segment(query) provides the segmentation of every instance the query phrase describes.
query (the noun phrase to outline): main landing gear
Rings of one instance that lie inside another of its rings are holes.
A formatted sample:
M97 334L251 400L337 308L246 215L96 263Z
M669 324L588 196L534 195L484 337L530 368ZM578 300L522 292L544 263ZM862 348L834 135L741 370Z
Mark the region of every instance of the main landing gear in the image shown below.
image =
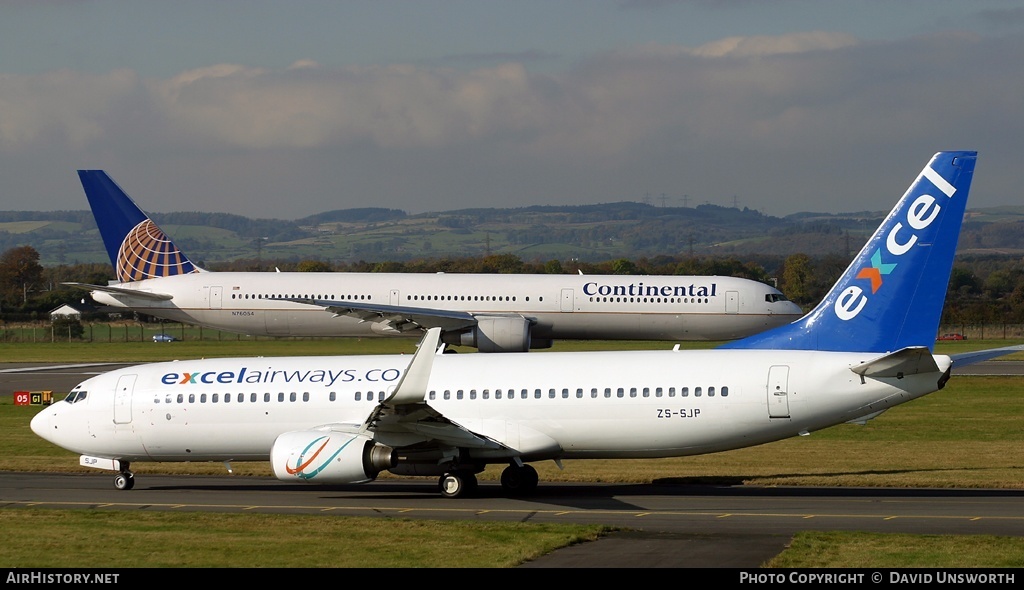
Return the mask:
M520 497L530 494L537 488L539 477L535 469L529 465L523 465L511 464L503 470L500 481L505 494L512 497ZM438 484L443 497L452 498L466 497L475 493L478 487L478 481L476 475L470 471L451 471L439 477Z
M131 465L127 462L122 462L119 472L114 479L114 487L119 490L131 490L134 486L135 482L133 473L129 469Z
M478 482L476 475L470 471L454 471L442 475L439 479L439 486L442 496L449 498L454 498L465 497L473 494L477 490Z
M501 476L501 484L506 494L515 497L527 495L535 491L539 481L539 477L537 471L529 464L520 465L513 463L503 470Z

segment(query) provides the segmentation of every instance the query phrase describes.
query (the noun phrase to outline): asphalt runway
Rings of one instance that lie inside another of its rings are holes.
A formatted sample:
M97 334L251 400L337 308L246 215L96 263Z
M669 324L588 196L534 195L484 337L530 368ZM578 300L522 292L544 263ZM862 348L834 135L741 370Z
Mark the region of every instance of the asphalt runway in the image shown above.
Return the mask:
M658 484L573 484L542 482L536 495L523 499L504 498L497 483L481 482L478 497L453 500L440 497L433 479L384 480L357 486L303 486L256 477L139 475L132 491L114 490L112 473L65 474L0 472L0 503L5 507L39 507L59 509L145 510L254 512L407 518L585 523L601 523L628 529L600 540L557 551L522 567L685 567L756 568L783 550L795 532L805 530L852 530L895 533L1024 536L1024 490L983 490L840 488L795 488ZM121 364L76 365L0 364L0 396L16 390L53 390L56 400L87 377L127 365ZM1023 362L994 361L954 370L955 374L1022 375Z
M440 496L432 479L386 480L352 486L303 486L261 477L138 475L133 491L114 490L112 473L69 474L0 472L0 504L7 508L25 507L63 509L209 511L446 520L544 522L612 525L630 530L603 540L558 551L524 567L728 567L755 568L783 550L795 532L807 530L850 530L893 533L1024 536L1024 490L998 490L798 488L656 484L574 484L542 482L535 496L518 499L505 498L498 483L481 482L478 497L449 500Z

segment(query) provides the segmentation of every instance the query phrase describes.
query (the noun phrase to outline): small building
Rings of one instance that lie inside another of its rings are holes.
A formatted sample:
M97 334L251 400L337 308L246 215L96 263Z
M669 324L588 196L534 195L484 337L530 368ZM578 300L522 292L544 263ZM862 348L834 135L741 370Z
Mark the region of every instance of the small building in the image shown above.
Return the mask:
M74 307L68 304L63 304L49 313L51 321L63 318L64 319L68 319L81 320L81 311Z

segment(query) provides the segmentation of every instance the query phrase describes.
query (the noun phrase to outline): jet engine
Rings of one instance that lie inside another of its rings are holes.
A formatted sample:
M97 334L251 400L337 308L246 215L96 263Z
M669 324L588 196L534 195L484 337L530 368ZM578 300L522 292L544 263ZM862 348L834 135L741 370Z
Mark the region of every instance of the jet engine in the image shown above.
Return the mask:
M361 483L371 481L382 471L396 466L396 452L390 447L378 444L364 434L355 434L324 429L320 430L294 431L282 434L276 440L272 448L270 458L275 477L284 481L303 481L327 484Z
M527 352L531 347L531 321L523 317L493 317L479 316L475 327L467 332L457 333L445 333L442 338L446 343L477 348L479 352Z

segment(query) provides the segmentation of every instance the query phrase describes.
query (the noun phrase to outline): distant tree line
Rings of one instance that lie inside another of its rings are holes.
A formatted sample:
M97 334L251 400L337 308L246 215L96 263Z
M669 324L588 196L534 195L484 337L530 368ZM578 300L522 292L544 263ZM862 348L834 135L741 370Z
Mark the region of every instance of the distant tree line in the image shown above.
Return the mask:
M632 259L623 258L594 263L575 260L524 260L512 253L460 258L423 258L405 261L359 262L244 260L220 263L209 268L215 271L261 271L348 272L531 274L706 275L736 276L775 285L791 300L808 310L820 300L849 263L849 258L834 254L816 256L800 253L783 257L766 255L741 258L733 256L661 256ZM0 320L21 321L46 318L48 313L62 304L71 304L81 308L87 292L62 284L66 282L106 284L113 274L107 264L76 264L45 267L39 263L39 253L30 246L16 246L0 253ZM1015 257L991 255L958 257L951 275L942 322L948 324L1024 323L1024 262Z

